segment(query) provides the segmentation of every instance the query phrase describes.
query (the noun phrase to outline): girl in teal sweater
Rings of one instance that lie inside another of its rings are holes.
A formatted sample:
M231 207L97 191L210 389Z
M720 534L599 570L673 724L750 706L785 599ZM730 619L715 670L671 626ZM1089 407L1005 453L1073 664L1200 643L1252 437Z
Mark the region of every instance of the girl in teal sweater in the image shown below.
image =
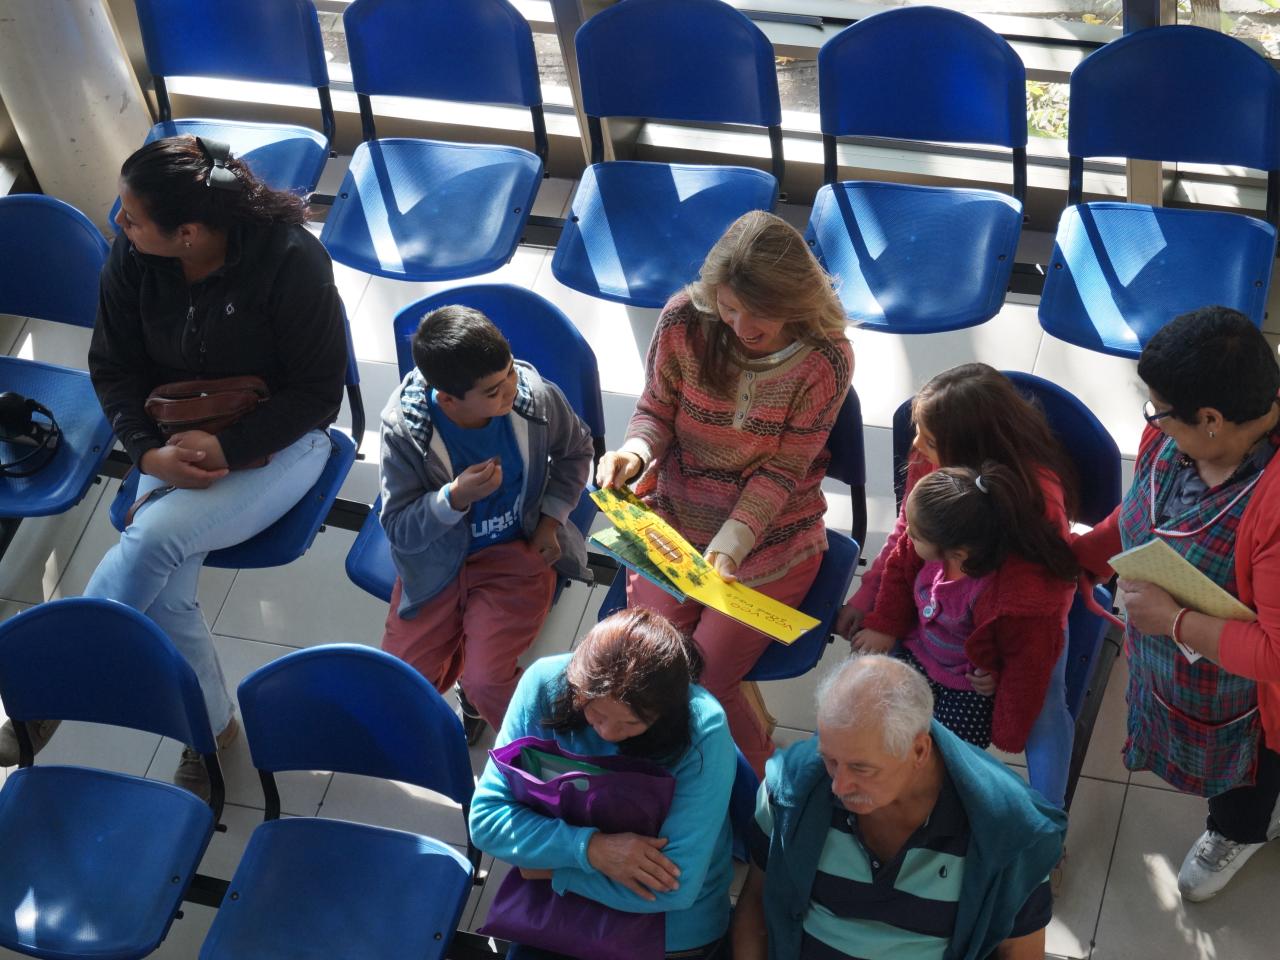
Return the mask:
M470 825L474 845L521 870L526 877L548 879L557 893L572 892L621 911L666 913L666 950L690 957L712 957L728 926L732 869L728 805L737 759L723 710L714 697L696 684L702 664L696 647L661 616L644 609L623 610L599 623L572 654L539 659L521 678L496 741L497 747L525 736L548 737L570 752L593 757L618 753L647 758L668 768L677 783L669 814L657 837L604 833L546 817L515 801L505 780L491 759L479 780L471 806Z

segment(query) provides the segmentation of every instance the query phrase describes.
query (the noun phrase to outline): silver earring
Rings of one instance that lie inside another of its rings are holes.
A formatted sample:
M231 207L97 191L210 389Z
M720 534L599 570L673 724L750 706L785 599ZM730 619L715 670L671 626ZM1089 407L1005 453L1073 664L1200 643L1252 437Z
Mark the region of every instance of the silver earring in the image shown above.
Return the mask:
M1208 435L1211 439L1215 438L1216 434L1213 430L1209 430Z

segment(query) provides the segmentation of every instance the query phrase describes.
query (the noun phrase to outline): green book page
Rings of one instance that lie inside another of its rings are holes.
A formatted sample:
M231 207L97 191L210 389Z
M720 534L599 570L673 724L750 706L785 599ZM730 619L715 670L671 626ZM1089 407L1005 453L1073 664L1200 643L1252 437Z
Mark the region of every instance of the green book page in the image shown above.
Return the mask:
M556 777L569 773L603 774L608 772L603 768L587 762L564 757L526 746L520 752L522 769L545 782Z

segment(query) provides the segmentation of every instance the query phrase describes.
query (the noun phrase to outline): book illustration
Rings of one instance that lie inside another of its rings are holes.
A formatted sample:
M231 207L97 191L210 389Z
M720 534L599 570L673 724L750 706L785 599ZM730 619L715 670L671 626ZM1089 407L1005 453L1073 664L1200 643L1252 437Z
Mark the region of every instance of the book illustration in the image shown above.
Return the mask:
M782 643L789 644L820 623L813 618L738 582L727 583L702 556L669 524L646 506L628 489L609 488L591 491L591 496L616 529L593 535L592 540L616 558L679 599L691 598Z
M1109 564L1124 579L1148 582L1165 589L1178 604L1192 610L1223 619L1250 621L1257 619L1255 612L1206 576L1164 541L1158 538L1111 557ZM1200 659L1201 655L1180 642L1179 647L1190 662Z

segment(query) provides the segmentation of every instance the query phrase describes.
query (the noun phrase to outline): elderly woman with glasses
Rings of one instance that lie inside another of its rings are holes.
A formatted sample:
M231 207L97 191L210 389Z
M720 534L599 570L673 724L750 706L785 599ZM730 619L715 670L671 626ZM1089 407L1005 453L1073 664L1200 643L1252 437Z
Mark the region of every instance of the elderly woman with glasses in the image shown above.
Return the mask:
M1151 770L1179 790L1208 798L1207 829L1186 855L1178 876L1182 898L1194 902L1212 897L1274 833L1280 775L1280 457L1279 368L1274 349L1244 315L1224 307L1208 307L1178 317L1155 334L1141 354L1137 371L1150 392L1144 411L1146 423L1129 492L1112 516L1074 543L1081 565L1099 575L1109 575L1108 557L1157 538L1165 542L1202 573L1257 612L1256 621L1224 620L1183 606L1151 582L1119 581L1127 619L1127 652L1130 671L1125 762L1130 770Z

